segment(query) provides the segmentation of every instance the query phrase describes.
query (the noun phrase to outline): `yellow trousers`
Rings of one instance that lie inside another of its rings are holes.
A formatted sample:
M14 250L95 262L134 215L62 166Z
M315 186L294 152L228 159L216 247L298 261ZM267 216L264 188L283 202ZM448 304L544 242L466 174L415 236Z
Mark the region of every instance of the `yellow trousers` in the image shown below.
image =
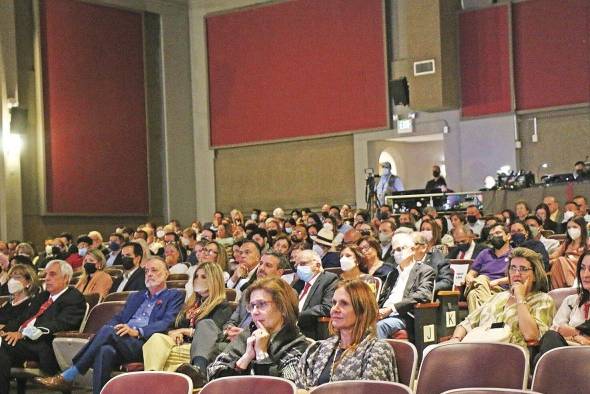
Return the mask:
M181 345L176 345L173 341L171 337L165 334L157 333L152 335L148 341L143 346L144 371L175 371L180 364L185 363L190 363L190 343L185 343Z
M488 277L484 275L478 275L471 284L466 290L466 296L468 305L468 309L469 313L473 312L473 311L486 302L495 294L501 292L505 290L500 286L492 286Z

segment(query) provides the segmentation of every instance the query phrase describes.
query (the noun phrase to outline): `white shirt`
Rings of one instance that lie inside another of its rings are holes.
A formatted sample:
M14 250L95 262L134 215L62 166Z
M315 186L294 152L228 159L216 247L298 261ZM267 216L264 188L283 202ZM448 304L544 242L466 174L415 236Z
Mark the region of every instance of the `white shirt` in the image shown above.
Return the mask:
M393 310L389 316L398 315L395 304L401 302L403 298L403 294L411 271L416 263L413 259L412 262L406 268L402 270L400 266L395 267L399 271L399 275L389 297L385 302L383 306L385 308L390 308Z
M485 222L482 220L478 220L475 224L471 225L473 224L467 223L467 224L469 227L473 232L475 234L479 236L485 225Z
M135 272L140 267L135 267L134 269L128 272L124 272L123 274L123 278L116 291L119 292L123 291L123 290L129 279Z
M583 307L578 307L579 301L579 296L576 294L572 294L564 299L560 307L554 317L553 322L551 329L556 330L562 325L568 325L572 327L575 327L585 322L586 320L584 314Z
M242 293L240 289L243 285L249 281L256 271L258 267L258 265L257 265L247 274L248 275L244 278L239 279L237 283L234 283L230 277L227 281L226 286L226 287L235 289L236 291L236 300L240 300L241 299L241 295Z
M321 272L320 272L314 276L308 283L309 283L309 288L307 292L305 294L299 301L299 311L302 311L306 300L309 295L314 284L318 277Z
M106 262L106 266L109 267L113 265L114 263L114 262L121 251L120 250L116 252L111 252L110 251L109 256Z

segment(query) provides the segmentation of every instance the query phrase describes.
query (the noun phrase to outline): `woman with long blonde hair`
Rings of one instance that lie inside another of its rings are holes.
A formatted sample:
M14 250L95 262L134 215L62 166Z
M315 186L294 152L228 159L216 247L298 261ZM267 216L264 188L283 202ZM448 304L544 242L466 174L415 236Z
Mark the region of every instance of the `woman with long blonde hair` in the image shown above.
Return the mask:
M175 371L181 364L190 362L190 348L193 340L198 340L199 334L199 323L210 320L221 330L222 326L229 318L232 311L226 299L222 271L218 264L211 262L204 262L197 266L193 282L193 292L176 318L175 327L166 334L153 334L143 347L144 363L144 370L154 370Z

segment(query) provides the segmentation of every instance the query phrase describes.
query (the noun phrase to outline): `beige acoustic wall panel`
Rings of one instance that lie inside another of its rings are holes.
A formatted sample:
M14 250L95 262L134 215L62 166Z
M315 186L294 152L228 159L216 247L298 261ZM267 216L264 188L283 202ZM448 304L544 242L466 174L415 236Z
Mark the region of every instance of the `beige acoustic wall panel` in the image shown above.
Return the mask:
M394 44L406 49L401 56L393 60L393 78L397 79L406 76L410 87L410 106L413 110L426 111L436 111L457 108L459 103L458 92L457 30L457 21L460 4L459 0L400 0L396 3L397 9L397 21L400 31L394 39ZM434 58L435 66L435 73L426 75L414 76L413 67L414 62L430 60Z
M228 213L233 207L248 211L254 208L269 209L279 206L286 210L296 207L317 207L325 203L344 204L354 203L355 196L353 150L353 139L351 135L328 138L221 149L216 152L215 167L216 191L216 208Z

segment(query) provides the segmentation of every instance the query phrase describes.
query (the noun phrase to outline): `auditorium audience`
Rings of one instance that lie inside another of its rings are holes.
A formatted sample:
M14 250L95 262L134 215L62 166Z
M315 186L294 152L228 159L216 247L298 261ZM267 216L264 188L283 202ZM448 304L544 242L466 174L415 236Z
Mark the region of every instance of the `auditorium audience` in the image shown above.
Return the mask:
M100 250L94 249L85 254L83 262L83 272L75 286L82 294L87 294L98 293L102 299L108 294L113 284L113 281L110 275L104 271L105 265L105 257Z
M244 293L247 309L251 314L255 328L244 330L208 367L209 380L227 376L246 375L267 375L280 377L294 381L297 377L297 366L302 354L308 346L308 341L300 332L297 326L297 317L298 313L297 296L286 282L279 278L273 277L256 280Z
M365 282L358 280L339 282L331 300L332 306L330 310L330 332L334 335L326 340L316 341L307 349L299 361L296 376L296 383L299 388L309 389L325 383L346 380L371 380L394 381L398 380L395 356L391 347L387 342L378 339L376 331L377 307L374 294Z
M549 329L555 310L553 299L547 293L549 288L546 274L539 254L527 248L517 248L512 251L509 264L505 274L508 279L509 289L496 294L469 314L456 328L449 342L457 342L461 341L476 328L481 327L478 331L492 328L492 325L501 322L501 327L493 328L505 330L497 339L521 346L526 349L529 344L536 343ZM484 331L479 338L485 340L486 335Z
M579 260L580 256L584 253L587 248L587 242L588 234L585 220L581 217L576 217L570 219L567 223L566 240L550 257L551 270L550 271L552 288L571 287L575 279L576 265Z
M363 253L364 259L361 260L361 271L370 275L378 278L384 283L390 272L394 270L393 265L385 264L381 259L381 245L376 239L368 236L363 236L358 243L360 251Z
M534 365L543 354L552 349L559 347L571 345L590 345L590 252L586 251L581 257L577 266L576 275L578 282L577 289L577 293L569 296L565 298L554 317L550 330L547 331L540 340L538 353L535 357Z
M523 221L518 219L509 226L511 237L510 243L513 248L520 247L526 247L540 254L541 255L545 270L549 270L549 256L545 247L541 242L533 238L529 226Z

